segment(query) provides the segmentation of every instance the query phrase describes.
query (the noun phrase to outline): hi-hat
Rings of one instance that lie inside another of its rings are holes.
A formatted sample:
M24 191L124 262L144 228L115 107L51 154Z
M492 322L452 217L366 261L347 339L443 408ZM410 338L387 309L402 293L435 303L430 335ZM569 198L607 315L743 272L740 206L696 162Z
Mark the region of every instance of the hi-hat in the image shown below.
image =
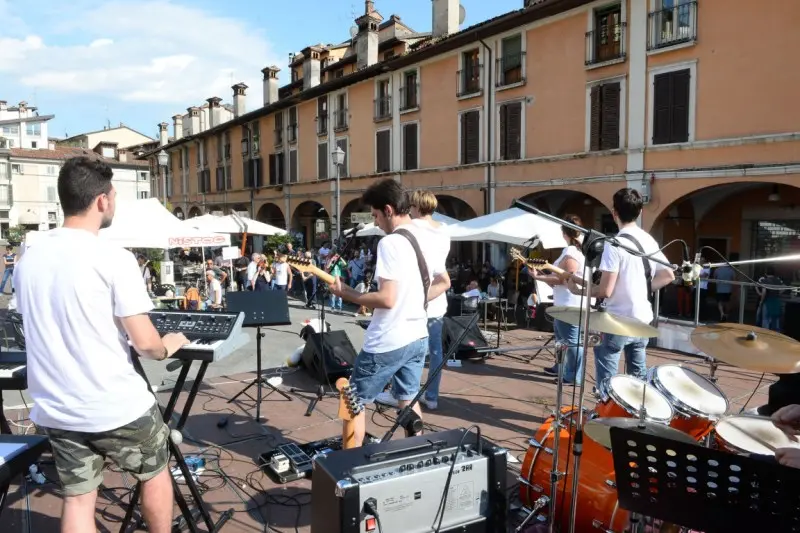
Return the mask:
M658 337L658 330L642 322L632 318L624 317L601 310L602 311L591 311L589 315L588 330L593 331L630 337L647 338ZM577 307L554 306L546 309L546 313L553 318L572 325L581 326L580 321L585 311Z
M691 436L668 426L645 421L643 422L636 418L597 418L586 423L584 430L587 436L602 446L611 449L612 447L610 428L615 427L635 431L643 435L654 436L678 441L689 444L699 444Z
M743 369L766 373L783 374L791 374L800 372L800 344L792 338L770 330L742 324L722 323L695 328L690 338L695 347L714 359Z

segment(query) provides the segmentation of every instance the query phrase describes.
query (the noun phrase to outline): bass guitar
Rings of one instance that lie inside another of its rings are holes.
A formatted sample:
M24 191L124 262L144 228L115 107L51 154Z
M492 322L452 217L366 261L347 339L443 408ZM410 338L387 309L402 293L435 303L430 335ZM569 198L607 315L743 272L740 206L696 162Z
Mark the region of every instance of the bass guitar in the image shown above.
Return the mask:
M365 409L357 397L355 388L351 386L347 378L339 378L336 382L336 387L339 392L339 400L338 417L343 421L342 444L342 449L350 449L355 447L355 434L354 419Z
M328 284L332 283L336 280L332 275L314 265L312 260L305 257L292 255L293 256L286 256L286 262L294 269L303 273L310 273L318 277L322 281Z

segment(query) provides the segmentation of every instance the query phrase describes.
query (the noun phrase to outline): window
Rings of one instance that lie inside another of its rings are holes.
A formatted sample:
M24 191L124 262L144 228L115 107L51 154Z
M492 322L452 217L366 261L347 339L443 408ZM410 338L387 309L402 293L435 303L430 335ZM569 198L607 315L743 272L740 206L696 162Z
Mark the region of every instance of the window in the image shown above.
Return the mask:
M400 89L400 111L406 111L416 109L419 107L419 97L418 74L417 70L412 70L404 73L403 78L403 85Z
M653 79L654 102L653 107L653 131L652 140L653 144L663 144L688 142L690 137L690 92L691 70L687 68L655 75Z
M165 179L166 187L166 197L171 198L173 194L173 175L168 169L167 172Z
M501 87L524 82L523 67L525 53L522 49L522 35L515 35L515 36L504 38L501 42L501 56L498 60L498 77L497 86Z
M648 49L652 50L695 41L697 36L696 32L697 24L697 2L686 0L656 0L657 9L649 14L650 23L649 30Z
M612 6L594 11L593 30L587 33L587 55L586 64L591 65L624 58L624 32L625 24L622 19L622 11L620 3Z
M22 174L23 172L23 165L19 164L12 164L11 167L12 174Z
M46 171L47 175L55 176L58 172L58 167L57 167L53 165L49 165L46 167Z
M299 166L298 155L297 150L291 150L289 153L289 183L297 183L299 179L299 171L298 164Z
M291 82L293 83L299 81L299 74L297 70L295 69L294 68L291 72Z
M284 116L282 112L278 112L274 115L275 123L275 145L278 146L283 144L283 127L284 122L283 120Z
M384 61L389 60L395 57L395 53L394 50L390 50L390 51L385 52L383 57Z
M47 202L56 202L56 188L53 186L48 186L47 189Z
M241 128L241 154L243 159L249 157L250 153L250 125L243 125Z
M418 122L411 122L403 125L403 170L415 170L419 168L418 131Z
M328 179L328 155L329 151L327 142L318 143L318 179L323 180Z
M211 192L211 175L209 169L205 169L198 172L198 193L205 194Z
M0 130L3 134L10 135L18 135L19 133L19 126L17 125L7 125L0 128Z
M216 191L224 191L226 183L225 180L225 174L224 167L219 166L215 169L216 181Z
M31 148L33 149L37 149L38 145L39 144L35 141L31 141Z
M463 53L461 58L462 64L462 68L458 74L458 89L457 96L460 97L479 93L481 90L481 68L478 49L474 49Z
M189 151L187 147L184 147L181 152L181 168L187 168L188 170L189 165L188 161L189 159Z
M148 178L148 172L144 171L140 172L139 173L139 180L142 181L146 181Z
M10 197L9 192L9 185L0 185L0 203L5 204L9 204ZM8 218L7 216L4 218Z
M340 177L344 177L349 176L349 142L347 137L336 139L336 143L337 147L344 151L345 155L344 161L339 170L340 174Z
M270 174L270 178L269 185L279 185L283 184L284 178L284 153L276 153L269 156Z
M37 137L41 135L41 122L36 122L34 123L26 123L26 134L29 136L37 136Z
M230 134L229 130L223 133L224 152L224 156L225 160L230 160L231 156Z
M621 88L620 81L593 86L590 90L590 151L618 149L620 145Z
M337 132L346 130L348 127L348 119L347 98L346 93L341 93L336 95L336 105L334 119L334 130Z
M216 139L217 151L217 161L220 162L223 160L223 142L222 135L218 135Z
M334 75L334 79L339 79L344 77L344 71L343 69L339 69L335 71Z
M317 134L321 136L328 134L328 100L327 96L318 98L317 103Z
M522 102L507 103L500 106L500 158L503 160L512 160L521 159L522 133Z
M115 149L112 147L102 147L101 152L102 152L102 156L108 158L114 158L115 156Z
M251 143L250 141L253 156L254 156L260 153L260 124L258 120L254 122L250 123L250 133Z
M150 196L149 195L148 191L139 191L139 199L146 199Z
M209 165L209 157L210 153L209 144L209 138L207 137L202 140L202 163L205 168Z
M259 188L264 186L263 175L263 164L261 158L254 158L243 161L244 183L245 188ZM226 169L226 185L228 190L232 189L232 182L230 165Z
M391 130L380 130L376 134L376 172L380 173L391 171Z
M295 143L297 140L298 129L297 118L297 107L293 107L289 109L287 132L288 137L287 138L289 143Z
M392 110L389 80L379 80L376 85L375 114L375 121L379 121L386 120L392 117Z
M460 115L460 164L471 164L480 162L480 111L475 110L465 112Z

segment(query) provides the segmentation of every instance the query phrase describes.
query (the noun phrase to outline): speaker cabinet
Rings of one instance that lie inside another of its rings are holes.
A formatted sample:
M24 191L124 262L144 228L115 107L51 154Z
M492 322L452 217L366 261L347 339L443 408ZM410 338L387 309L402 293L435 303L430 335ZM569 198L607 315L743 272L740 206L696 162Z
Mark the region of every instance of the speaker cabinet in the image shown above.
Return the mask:
M323 334L317 333L309 333L306 342L302 357L303 364L310 375L321 384L333 383L337 379L341 377L349 378L352 372L353 365L357 354L346 332L341 330L327 332Z
M472 328L469 329L459 345L455 350L455 357L459 359L468 359L481 357L481 355L475 351L489 346L479 327L476 323ZM450 351L454 343L462 333L468 327L472 317L468 316L459 316L457 317L445 317L443 330L444 352L446 354Z

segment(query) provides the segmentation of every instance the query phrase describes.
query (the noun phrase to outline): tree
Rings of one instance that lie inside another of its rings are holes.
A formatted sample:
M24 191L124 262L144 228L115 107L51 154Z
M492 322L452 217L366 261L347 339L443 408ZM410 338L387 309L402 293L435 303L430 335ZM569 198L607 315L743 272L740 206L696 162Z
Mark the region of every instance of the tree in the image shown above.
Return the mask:
M294 244L295 242L294 238L290 232L285 233L287 234L279 235L271 235L266 238L264 246L264 253L271 250L276 251L285 251L288 244L290 243Z
M18 245L22 243L26 234L28 230L24 226L20 225L16 225L9 228L7 234L7 239L11 244Z

